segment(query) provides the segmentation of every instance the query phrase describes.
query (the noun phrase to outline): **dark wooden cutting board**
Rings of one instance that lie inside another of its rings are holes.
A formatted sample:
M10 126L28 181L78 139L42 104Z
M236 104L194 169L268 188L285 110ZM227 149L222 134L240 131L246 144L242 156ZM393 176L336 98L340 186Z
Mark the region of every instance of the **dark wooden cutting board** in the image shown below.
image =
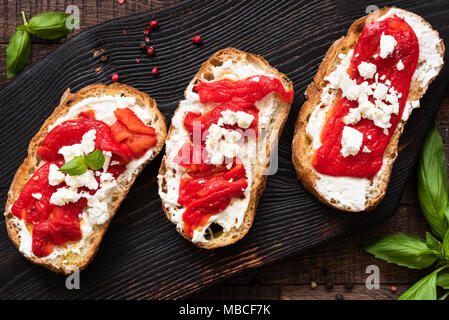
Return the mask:
M395 163L387 196L374 212L359 214L349 214L333 210L317 201L297 180L291 161L291 144L294 122L304 99L305 88L311 81L326 51L333 42L345 33L352 22L363 15L370 1L198 1L185 1L170 8L115 20L96 26L72 38L42 60L28 68L0 91L2 168L0 175L1 198L0 205L4 207L7 190L16 170L25 156L29 141L58 103L61 94L69 87L75 91L89 84L100 82L110 83L112 73L120 73L120 81L147 93L157 100L159 107L169 121L183 94L185 87L203 62L217 50L230 46L261 55L293 81L296 94L291 112L279 145L279 169L276 175L269 177L267 188L261 200L253 227L244 239L232 246L212 251L198 249L179 235L172 224L165 218L157 192L156 177L161 154L139 177L114 219L93 262L81 275L81 290L65 289L65 277L31 264L21 257L7 237L4 218L0 219L0 298L179 298L238 273L332 241L345 234L361 230L394 214L408 178L413 172L425 135L433 124L433 118L448 88L449 67L445 67L422 101L422 106L411 118L400 141L400 155ZM428 1L378 1L377 5L394 5L420 14L437 29L448 46L449 42L449 0ZM151 41L158 53L151 59L143 55L138 48L144 37L142 31L150 19L156 18L161 22L160 30L151 34ZM104 65L93 54L93 50L103 48L110 58ZM193 34L202 34L205 43L197 48L189 39ZM155 64L159 67L160 77L153 78L150 71ZM94 70L102 65L100 73Z

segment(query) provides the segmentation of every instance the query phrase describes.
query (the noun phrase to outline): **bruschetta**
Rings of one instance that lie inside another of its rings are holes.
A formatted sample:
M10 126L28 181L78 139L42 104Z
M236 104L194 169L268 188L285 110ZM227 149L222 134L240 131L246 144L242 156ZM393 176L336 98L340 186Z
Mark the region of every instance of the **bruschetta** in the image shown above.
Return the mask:
M297 120L292 144L294 164L298 177L306 188L322 202L340 210L352 212L368 211L374 209L384 197L388 185L393 164L398 154L398 142L407 121L413 109L417 108L429 85L438 74L443 66L444 44L438 33L420 16L402 9L385 7L355 21L346 35L335 42L327 52L312 83L308 87L305 93L307 99L301 109Z
M205 62L187 87L184 96L173 116L166 143L166 153L162 161L158 177L159 191L163 208L168 218L185 238L202 248L211 249L232 244L244 237L253 223L258 202L265 188L272 149L281 133L289 112L293 98L293 83L284 75L271 66L260 56L248 53L232 48L227 48L216 53Z
M9 189L5 212L8 235L23 256L32 262L50 269L55 272L68 274L84 269L94 257L111 220L130 189L136 177L143 169L162 149L165 141L167 127L165 119L158 109L155 101L146 94L124 84L114 83L110 85L96 84L84 88L73 94L69 89L64 93L59 104L34 137L29 145L27 157L19 168Z

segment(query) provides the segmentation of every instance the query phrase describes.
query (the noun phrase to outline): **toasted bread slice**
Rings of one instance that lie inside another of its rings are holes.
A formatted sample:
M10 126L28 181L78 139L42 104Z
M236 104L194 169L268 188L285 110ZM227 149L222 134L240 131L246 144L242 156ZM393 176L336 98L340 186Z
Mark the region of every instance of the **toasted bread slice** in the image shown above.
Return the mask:
M429 85L438 74L443 65L444 47L443 41L429 23L416 14L397 8L391 8L385 7L355 21L349 29L347 35L336 41L327 52L312 83L308 87L305 93L307 99L301 109L296 123L294 137L292 144L293 153L292 158L298 177L306 188L317 197L320 201L337 209L352 212L368 211L374 209L384 197L388 184L393 164L398 154L398 142L412 109L419 106L419 100L425 93ZM402 118L395 130L384 153L382 168L372 180L344 177L332 177L320 174L313 167L311 163L312 157L316 149L314 145L314 139L318 139L325 122L317 117L320 108L326 112L333 102L323 102L325 95L329 97L336 93L327 88L328 82L324 79L345 60L355 45L363 29L365 23L379 19L384 19L395 14L403 19L411 26L418 38L420 49L420 54L417 69L412 79L406 107Z
M253 223L258 202L265 188L267 176L262 173L269 165L268 161L260 161L261 157L251 165L250 170L246 167L248 176L252 176L246 191L246 200L233 200L225 213L222 212L214 216L232 214L241 214L242 221L238 227L231 224L226 224L219 221L205 226L205 232L200 240L196 241L183 232L181 224L176 222L174 216L180 217L185 209L177 203L180 177L185 173L184 169L172 161L183 142L188 141L188 135L183 125L183 119L188 111L198 110L207 111L210 106L199 104L198 95L192 91L194 85L200 81L212 81L227 77L238 80L254 75L272 75L280 80L287 91L294 90L291 81L284 75L269 65L267 61L260 56L248 53L232 48L227 48L216 53L203 64L196 76L192 79L185 92L185 99L180 102L179 106L175 112L166 142L166 153L162 161L158 177L159 185L159 193L161 197L163 207L168 219L177 225L177 230L187 239L193 242L201 248L212 249L232 244L241 239L248 231ZM266 112L266 129L266 133L263 138L259 137L258 145L262 147L266 156L270 157L272 148L282 131L292 103L281 102L274 93L271 93L259 102L272 106L271 112L265 111L264 107L259 108L259 126L263 126L260 120Z
M75 93L71 93L69 88L63 95L59 105L33 138L28 148L28 155L17 171L8 193L5 216L8 234L13 243L26 258L32 262L45 267L55 272L68 274L76 270L82 270L91 262L95 255L112 218L129 191L137 176L152 159L160 152L164 145L167 129L166 121L158 109L155 101L146 94L124 84L114 83L110 85L94 84L84 88ZM113 96L135 98L135 105L148 112L150 119L145 123L155 128L157 135L157 144L135 162L128 166L126 171L117 179L118 188L117 192L108 204L109 218L105 223L93 226L93 231L86 240L77 244L71 244L76 250L66 252L62 249L63 254L38 258L28 250L24 250L24 243L30 234L28 230L23 230L25 224L11 213L10 209L26 183L41 164L41 158L37 153L37 149L53 126L69 115L70 109L86 99L105 96Z

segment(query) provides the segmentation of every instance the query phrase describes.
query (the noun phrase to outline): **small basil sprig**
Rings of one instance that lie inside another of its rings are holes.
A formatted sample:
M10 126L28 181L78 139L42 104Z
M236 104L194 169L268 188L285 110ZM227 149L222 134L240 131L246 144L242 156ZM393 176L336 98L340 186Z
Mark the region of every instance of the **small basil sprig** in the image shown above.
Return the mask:
M95 150L95 151L88 155L87 155L86 159L86 163L89 168L95 171L96 170L98 170L103 167L105 160L105 158L102 152L98 149Z
M70 15L66 13L48 12L46 13L39 14L31 18L28 24L25 24L26 30L30 33L40 38L50 40L54 40L59 38L65 35L71 31L71 29L68 29L66 25L66 20Z
M62 166L59 170L71 176L75 176L84 174L87 170L88 167L92 170L98 170L104 166L105 158L101 150L96 149L96 150L85 157L83 156L78 156L67 162Z
M30 34L31 34L44 39L53 40L61 37L69 33L72 29L67 28L66 21L70 14L64 13L51 12L39 14L31 18L29 22L27 22L24 11L22 14L24 24L16 28L16 32L11 37L6 52L6 64L7 78L13 77L23 70L28 60L31 50L31 41Z
M87 170L87 165L86 158L82 156L78 156L65 163L59 170L71 176L75 176L80 175L86 172Z
M449 289L449 270L443 270L449 267L449 226L448 185L446 173L446 162L442 140L435 126L427 137L421 156L418 169L418 192L421 208L433 234L427 232L425 240L419 237L404 234L388 235L367 246L366 251L385 261L410 268L419 269L427 268L435 264L437 269L417 282L398 298L402 300L437 300L437 285L447 290ZM448 291L439 298L445 300L449 295Z

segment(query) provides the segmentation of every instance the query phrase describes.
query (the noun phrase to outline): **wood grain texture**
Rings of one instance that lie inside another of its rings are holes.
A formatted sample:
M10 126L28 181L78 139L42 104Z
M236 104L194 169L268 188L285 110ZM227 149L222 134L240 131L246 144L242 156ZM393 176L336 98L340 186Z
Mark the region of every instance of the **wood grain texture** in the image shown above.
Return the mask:
M5 162L8 167L0 177L2 196L31 136L59 98L59 91L70 85L79 88L88 83L102 80L108 82L112 71L123 70L125 82L156 97L168 119L189 80L203 60L223 46L231 45L264 55L273 64L292 78L296 91L294 110L290 116L290 126L282 138L280 147L281 159L289 159L292 123L303 100L303 89L310 81L329 44L344 33L352 21L363 14L366 4L345 3L341 5L321 1L281 3L273 8L271 2L248 1L245 5L236 1L210 2L205 9L197 0L186 5L181 4L156 16L167 24L151 38L160 50L155 58L136 65L134 60L143 27L154 14L149 13L142 17L132 17L123 21L129 37L122 41L122 26L107 25L106 29L89 30L87 35L74 40L90 48L104 45L112 58L98 75L92 70L99 64L86 49L76 51L84 65L74 66L65 61L67 68L62 72L52 65L36 77L44 84L33 89L43 96L35 97L25 91L26 103L15 100L16 109L1 120L15 125L13 129L9 123L5 141L10 143ZM217 251L210 254L192 247L181 239L162 216L154 179L157 168L153 166L145 170L115 218L95 261L82 275L82 290L74 293L64 289L64 277L58 277L25 262L6 239L4 227L0 226L0 297L83 298L179 298L225 277L229 277L247 268L269 263L336 235L355 231L364 225L373 223L394 212L392 204L383 207L387 212L366 217L341 216L334 211L324 213L324 222L315 216L316 206L325 211L294 181L290 179L291 164L284 162L277 176L269 178L269 187L263 200L251 235L235 247ZM363 283L366 276L363 271L367 263L380 265L382 281L409 283L421 274L380 262L367 255L358 252L368 241L383 233L402 230L408 224L406 232L422 233L426 224L412 223L420 218L415 196L405 199L408 193L402 199L408 203L387 224L366 229L361 233L313 250L303 258L297 256L247 274L238 279L200 294L220 297L276 298L301 297L297 290L308 289L307 283L313 279L322 282L331 277L341 284L347 281ZM423 138L407 130L402 142L408 156L400 156L392 196L398 199L408 174L413 171L414 157ZM86 2L85 20L93 24L106 20L101 10L108 12L109 19L140 11L127 2L130 11L120 12L105 1ZM414 11L427 17L441 32L449 28L438 17L447 10L440 1L414 6ZM425 116L438 108L434 100L439 91L434 89L432 99L426 98L428 109L413 116L409 125L422 131L426 130ZM44 1L42 7L31 5L30 13L63 8L69 1ZM60 44L41 42L36 39L32 54L45 54ZM188 41L192 33L201 33L206 41L203 47L196 48ZM156 62L161 70L161 76L157 81L145 75ZM30 70L8 86L8 90L19 90L16 84L21 78L31 81L34 70ZM234 29L230 32L223 32L223 19L233 21ZM20 129L21 114L28 113L27 130ZM167 250L172 246L179 249L158 259L152 257ZM284 214L283 219L297 223L286 227L279 219L279 208ZM14 30L15 23L8 19L0 22L10 30ZM270 231L269 236L261 238L255 227ZM59 64L70 57L59 55L52 62ZM410 8L411 2L398 1L399 6ZM20 18L20 5L11 13ZM287 183L293 183L297 189L293 192ZM179 265L195 268L192 273ZM2 100L1 109L11 102ZM102 44L94 37L102 34ZM51 91L45 84L53 80ZM72 51L57 49L70 56ZM325 21L321 18L323 13L330 18ZM295 290L282 290L292 285ZM238 289L225 289L230 285ZM311 202L303 208L303 202Z

